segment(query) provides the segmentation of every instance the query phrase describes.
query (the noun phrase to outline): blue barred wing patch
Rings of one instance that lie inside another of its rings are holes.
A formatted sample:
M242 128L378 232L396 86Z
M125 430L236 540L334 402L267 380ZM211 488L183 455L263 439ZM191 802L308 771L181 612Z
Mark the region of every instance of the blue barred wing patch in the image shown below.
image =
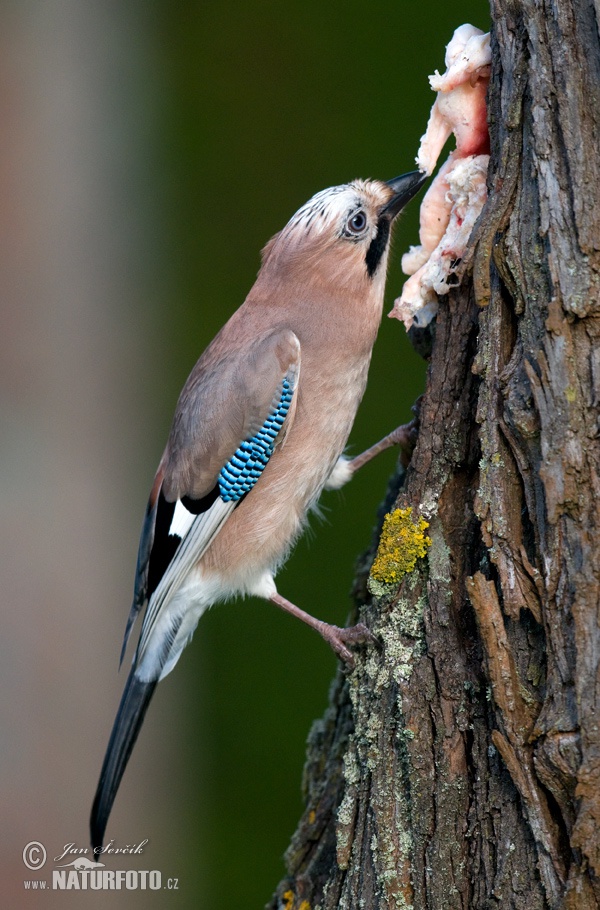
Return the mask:
M226 502L232 501L237 502L252 489L259 478L274 450L275 440L283 425L292 401L294 390L288 379L284 379L280 398L259 431L250 439L243 441L229 461L222 468L218 478L218 483L221 499Z

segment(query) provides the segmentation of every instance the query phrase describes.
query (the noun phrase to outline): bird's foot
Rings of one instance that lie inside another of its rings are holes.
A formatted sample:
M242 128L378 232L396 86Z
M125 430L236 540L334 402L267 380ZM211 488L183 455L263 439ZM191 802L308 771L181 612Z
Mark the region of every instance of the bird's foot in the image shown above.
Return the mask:
M282 609L290 614L295 616L315 630L328 642L338 657L344 661L351 669L355 666L354 657L349 646L366 643L372 643L377 644L377 640L364 623L358 623L349 627L340 627L329 624L312 616L276 592L270 596L270 600Z
M348 646L360 644L376 644L377 640L364 623L358 623L353 626L347 627L340 627L333 625L322 623L322 628L319 630L324 640L328 642L338 657L342 660L353 670L355 664L354 655Z
M401 452L400 458L405 468L408 465L417 440L419 423L419 412L420 398L412 409L416 416L408 423L398 427L374 445L348 462L352 475L379 454L394 445L399 445Z
M420 410L422 399L421 395L412 407L412 410L415 416L411 421L398 427L386 437L389 445L398 445L400 449L400 460L404 467L407 468L415 448L418 436L420 420Z
M402 450L408 454L412 454L416 442L418 430L418 421L416 418L407 423L398 427L389 434L386 438L390 445L399 445Z

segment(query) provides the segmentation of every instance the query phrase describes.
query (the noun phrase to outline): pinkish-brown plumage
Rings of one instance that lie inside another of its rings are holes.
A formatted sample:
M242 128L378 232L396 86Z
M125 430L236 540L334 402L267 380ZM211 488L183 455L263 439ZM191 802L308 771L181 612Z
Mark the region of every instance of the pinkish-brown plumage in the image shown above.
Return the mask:
M204 611L212 604L238 595L253 594L268 598L317 629L345 661L353 660L347 645L369 634L361 625L342 631L303 612L277 593L273 576L286 557L325 485L338 486L350 478L353 468L342 456L366 382L371 354L381 316L391 227L394 217L424 181L418 172L388 182L356 181L315 195L265 247L260 272L248 296L199 359L181 393L167 445L154 482L140 541L134 600L126 630L125 642L138 613L145 608L139 642L106 754L92 812L91 826L93 846L101 843L110 809L154 688L175 665Z

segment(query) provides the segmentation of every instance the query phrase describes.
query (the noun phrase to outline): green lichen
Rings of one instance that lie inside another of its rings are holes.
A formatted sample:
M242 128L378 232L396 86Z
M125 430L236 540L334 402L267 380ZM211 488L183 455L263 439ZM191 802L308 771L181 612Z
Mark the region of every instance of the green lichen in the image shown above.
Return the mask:
M368 589L372 595L373 595L381 601L386 601L390 599L394 592L393 587L389 584L382 583L376 580L370 574L368 581Z
M412 518L412 506L404 509L396 509L385 517L379 546L369 577L375 582L389 585L399 582L403 576L413 571L418 558L424 558L432 540L424 533L430 525L420 516L415 523Z

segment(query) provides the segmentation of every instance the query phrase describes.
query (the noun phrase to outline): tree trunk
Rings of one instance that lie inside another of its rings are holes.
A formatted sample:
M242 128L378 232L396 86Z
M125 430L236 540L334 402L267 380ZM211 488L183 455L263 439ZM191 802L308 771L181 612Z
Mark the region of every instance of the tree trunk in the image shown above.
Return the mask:
M360 613L382 643L358 658L355 672L335 679L328 711L311 732L305 776L306 809L287 854L288 874L269 906L278 910L440 908L596 908L600 906L600 561L598 399L600 391L599 302L600 260L600 59L597 6L588 0L492 0L492 75L488 108L492 147L488 201L473 236L460 287L441 300L416 448L395 504L429 520L430 551L398 585L365 584L373 550L358 585Z

